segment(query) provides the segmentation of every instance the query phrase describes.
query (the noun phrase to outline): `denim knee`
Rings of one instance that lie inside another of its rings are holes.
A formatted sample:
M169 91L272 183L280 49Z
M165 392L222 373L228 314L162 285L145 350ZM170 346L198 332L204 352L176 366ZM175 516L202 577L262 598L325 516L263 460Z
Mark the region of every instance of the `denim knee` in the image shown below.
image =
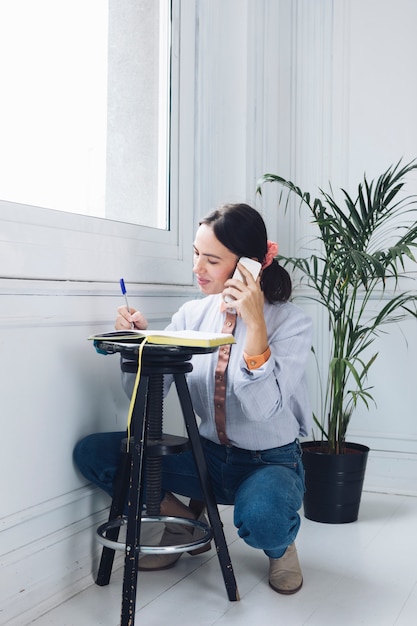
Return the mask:
M252 547L264 550L271 557L278 558L294 540L300 527L300 517L297 511L301 506L304 489L303 482L296 471L283 466L267 466L257 471L244 481L236 494L234 520L240 537Z

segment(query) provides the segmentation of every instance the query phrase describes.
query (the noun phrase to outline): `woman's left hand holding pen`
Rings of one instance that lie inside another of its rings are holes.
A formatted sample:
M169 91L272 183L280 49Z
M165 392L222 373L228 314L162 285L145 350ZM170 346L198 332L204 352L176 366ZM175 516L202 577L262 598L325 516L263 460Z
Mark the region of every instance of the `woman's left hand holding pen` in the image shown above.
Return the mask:
M138 311L131 307L128 309L126 305L124 305L117 308L117 316L115 322L115 330L121 330L132 329L132 324L134 325L133 327L141 330L145 330L148 326L148 322L142 313Z

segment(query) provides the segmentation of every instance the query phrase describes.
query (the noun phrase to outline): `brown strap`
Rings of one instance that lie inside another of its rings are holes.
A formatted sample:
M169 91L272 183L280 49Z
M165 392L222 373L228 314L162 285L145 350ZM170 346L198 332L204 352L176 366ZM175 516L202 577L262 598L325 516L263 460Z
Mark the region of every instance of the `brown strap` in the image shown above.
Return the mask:
M229 443L226 433L226 414L225 407L226 385L226 372L229 360L231 345L224 345L219 347L218 361L215 376L215 390L214 394L215 412L215 421L217 433L220 442L225 445ZM221 332L232 334L235 328L237 315L227 311L225 321Z

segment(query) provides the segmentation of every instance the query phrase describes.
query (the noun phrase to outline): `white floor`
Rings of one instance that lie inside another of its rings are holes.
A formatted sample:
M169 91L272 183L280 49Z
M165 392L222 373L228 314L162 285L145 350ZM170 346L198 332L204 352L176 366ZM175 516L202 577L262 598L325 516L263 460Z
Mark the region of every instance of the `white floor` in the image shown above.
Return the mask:
M224 508L221 513L241 600L229 603L215 550L196 557L184 555L174 568L165 571L146 573L139 572L135 625L158 626L165 624L172 626L252 626L256 624L291 626L411 626L417 623L417 498L364 492L362 500L359 520L353 524L331 525L312 522L303 518L297 546L304 576L304 587L295 596L282 596L269 589L267 575L267 559L263 554L248 547L237 536L232 523L233 511L231 507ZM118 626L120 613L122 573L121 569L113 572L109 587L99 587L94 585L32 623L36 626Z

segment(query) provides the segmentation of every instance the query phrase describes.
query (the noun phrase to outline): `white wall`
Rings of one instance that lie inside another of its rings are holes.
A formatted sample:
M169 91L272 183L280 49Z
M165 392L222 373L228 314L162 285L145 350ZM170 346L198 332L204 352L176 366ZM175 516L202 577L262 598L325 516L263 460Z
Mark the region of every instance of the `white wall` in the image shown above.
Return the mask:
M413 114L417 84L414 71L417 43L412 31L417 20L415 0L314 0L214 0L196 2L198 23L196 69L196 101L194 206L186 205L191 221L222 201L254 200L256 178L268 171L286 176L312 192L330 180L337 186L355 187L364 170L372 177L402 157L411 159L416 145L417 122ZM99 551L92 531L105 516L108 499L84 482L73 466L71 456L74 443L88 432L124 427L128 402L120 389L117 357L97 355L85 339L89 334L111 326L120 298L116 283L53 281L17 280L7 274L0 279L0 379L2 403L0 545L0 624L21 625L92 581ZM414 320L380 341L380 356L371 380L377 389L378 409L357 412L351 436L372 446L367 482L368 487L417 495L417 435L414 417L417 329ZM152 325L163 325L180 303L194 294L192 286L166 286L137 285L130 299L147 314ZM275 207L275 194L268 192L258 206L264 211L271 238L279 240L283 254L296 249L300 239L309 233L309 225L286 219ZM10 249L10 211L0 207L0 245L3 251ZM310 305L318 340L325 341L319 313ZM311 373L313 401L317 393L313 369ZM42 256L42 248L35 239L29 243ZM410 192L416 193L416 181L410 181Z
M75 468L72 459L72 447L83 435L100 430L125 430L128 402L121 388L118 356L98 355L87 338L91 333L112 328L115 310L122 302L115 284L87 286L81 283L45 283L2 279L0 283L0 351L2 414L0 493L0 555L0 623L23 625L44 609L91 583L99 549L93 531L108 515L109 498L86 483ZM153 326L165 325L176 308L186 299L193 297L195 290L188 288L144 288L130 291L131 306L141 306ZM166 412L168 431L180 428L173 420L168 408Z
M414 113L417 85L412 63L417 54L417 43L414 32L417 21L417 6L413 0L401 0L397 2L364 0L338 0L334 2L312 2L302 1L278 3L287 13L288 40L290 44L286 49L289 71L281 72L281 95L285 93L287 133L272 135L273 140L279 142L284 135L288 161L279 154L277 167L267 165L266 170L288 177L305 190L317 195L319 186L328 190L330 180L333 188L344 187L353 195L365 172L369 181L401 159L406 163L417 157L417 125ZM369 445L371 450L365 484L367 489L417 495L417 429L415 417L416 396L415 377L417 357L417 320L410 319L377 340L373 347L380 354L371 372L369 383L373 387L377 406L371 406L369 412L363 405L358 407L349 431L349 439ZM281 217L276 220L283 254L294 252L311 232L308 224ZM316 342L326 345L329 336L320 312L314 313ZM313 364L310 373L313 402L317 402L318 387ZM408 179L407 194L417 194L417 178L415 174ZM415 279L405 283L405 289L416 290Z
M411 60L417 56L415 29L417 22L417 4L411 0L400 0L396 2L354 2L335 3L335 20L339 35L337 39L340 71L334 79L335 90L344 94L343 109L337 126L340 130L341 146L335 154L345 181L351 189L365 170L370 179L401 158L406 163L417 156L417 128L415 110L417 83ZM377 342L374 347L379 353L370 382L374 387L377 406L371 406L369 413L362 407L355 416L352 424L351 437L371 447L366 486L376 490L417 494L417 428L415 416L417 393L415 382L417 367L417 320L411 319L396 328L391 328L389 334ZM417 176L409 178L408 192L417 193ZM404 284L406 289L416 290L415 281Z

